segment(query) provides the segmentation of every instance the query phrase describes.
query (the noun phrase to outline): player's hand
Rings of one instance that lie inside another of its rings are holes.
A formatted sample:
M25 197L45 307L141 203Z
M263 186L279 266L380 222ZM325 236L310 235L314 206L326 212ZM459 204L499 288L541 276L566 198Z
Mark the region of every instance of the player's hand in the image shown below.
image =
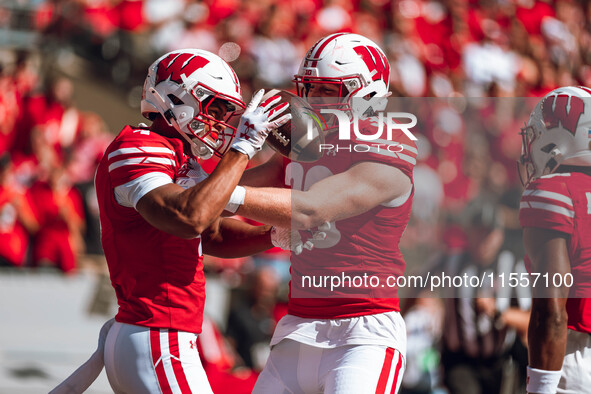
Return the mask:
M327 232L330 230L331 226L330 222L326 222L317 228L319 229L313 232L311 237L307 239L305 243L302 240L299 231L288 228L280 227L273 227L271 231L271 238L273 245L279 247L284 250L290 250L297 255L301 254L304 249L311 250L314 248L316 242L325 240L327 236Z
M299 231L284 227L277 227L273 226L271 230L271 240L273 245L280 248L284 250L289 250L298 255L303 251L304 246L300 236Z
M280 117L277 117L288 109L290 103L284 103L276 105L281 100L281 96L272 96L260 105L265 90L261 89L254 96L246 108L241 118L237 131L237 137L230 147L246 155L251 159L262 147L270 131L280 127L291 119L291 114L286 114Z
M311 250L316 246L315 243L319 241L324 241L326 238L328 233L332 227L332 224L329 222L324 222L323 224L317 227L317 231L313 231L311 237L307 239L303 246L304 249Z
M202 168L196 160L189 158L181 168L175 182L177 184L185 189L192 187L206 179L208 175Z

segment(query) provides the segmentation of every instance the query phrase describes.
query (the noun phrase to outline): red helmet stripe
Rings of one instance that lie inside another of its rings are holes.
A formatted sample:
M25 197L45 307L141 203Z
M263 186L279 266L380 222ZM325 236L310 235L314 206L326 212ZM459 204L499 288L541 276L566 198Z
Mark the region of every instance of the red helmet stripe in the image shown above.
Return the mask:
M579 86L577 87L585 91L586 93L591 94L591 89L588 88L583 86Z
M235 72L232 67L228 65L228 67L230 70L233 77L233 78L235 85L236 93L240 94L239 81L237 76Z
M304 67L309 67L310 58L312 58L312 55L315 49L320 43L323 40L318 40L307 53L305 62Z
M337 33L330 36L323 42L315 53L312 57L314 58L318 58L326 46L332 41L337 38L346 34L348 33Z

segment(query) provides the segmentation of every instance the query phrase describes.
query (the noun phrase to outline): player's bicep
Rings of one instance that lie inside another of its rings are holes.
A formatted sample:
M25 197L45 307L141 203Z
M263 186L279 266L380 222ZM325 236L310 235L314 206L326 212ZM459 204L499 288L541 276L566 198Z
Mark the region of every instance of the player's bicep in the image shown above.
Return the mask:
M183 213L182 200L179 196L185 191L182 187L173 183L171 183L155 188L140 198L136 205L136 209L145 220L153 226L162 231L184 238L194 238L196 234L193 223Z
M412 184L409 178L398 168L384 164L372 162L363 162L355 165L343 173L328 177L313 185L309 191L310 197L320 205L322 210L332 212L330 220L338 220L358 215L367 211L379 205L390 206L398 206L403 204L410 196Z
M369 205L374 206L381 205L389 207L399 206L406 202L412 191L412 183L409 177L396 167L382 163L370 162L363 162L353 166L348 172L360 186L366 190L366 194L371 193L371 195L364 198L361 194L357 196L367 201ZM366 184L362 185L363 181Z

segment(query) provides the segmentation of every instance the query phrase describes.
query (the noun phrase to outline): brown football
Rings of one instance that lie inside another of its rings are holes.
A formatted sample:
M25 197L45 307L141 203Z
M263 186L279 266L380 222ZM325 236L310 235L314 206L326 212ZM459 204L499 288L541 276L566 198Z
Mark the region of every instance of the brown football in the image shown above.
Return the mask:
M286 113L291 113L292 119L282 126L272 131L267 137L266 142L276 151L294 161L311 162L318 160L322 155L319 145L324 143L324 135L321 123L317 121L318 118L314 111L304 99L288 91L284 90L273 89L265 93L263 98L263 102L268 98L275 95L281 96L281 102L288 102L290 106ZM308 128L310 128L312 135L312 139L308 138Z

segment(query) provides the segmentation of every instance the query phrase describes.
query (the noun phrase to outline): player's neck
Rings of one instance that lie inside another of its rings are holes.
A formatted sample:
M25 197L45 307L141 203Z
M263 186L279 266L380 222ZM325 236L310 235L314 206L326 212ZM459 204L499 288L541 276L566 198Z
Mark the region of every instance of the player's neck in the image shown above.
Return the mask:
M168 125L165 120L161 117L157 117L153 122L150 128L151 131L160 135L167 138L178 138L180 137L177 130L173 127Z
M188 141L182 137L176 129L168 124L162 117L157 117L153 122L149 129L153 132L162 136L169 139L176 139L180 140L183 144L183 150L186 155L192 156L191 147Z

